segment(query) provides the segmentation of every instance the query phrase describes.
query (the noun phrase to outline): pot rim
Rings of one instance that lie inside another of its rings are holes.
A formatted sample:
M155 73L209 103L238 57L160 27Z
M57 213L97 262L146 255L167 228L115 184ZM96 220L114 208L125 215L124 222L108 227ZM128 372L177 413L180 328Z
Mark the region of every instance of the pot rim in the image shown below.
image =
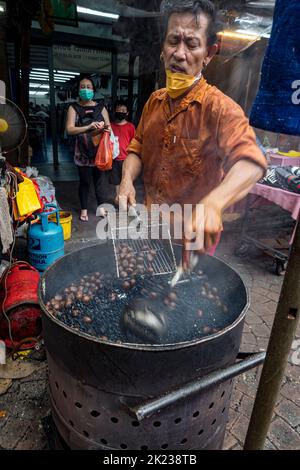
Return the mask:
M73 329L52 315L47 309L42 297L45 291L45 279L49 271L53 270L57 264L67 257L84 250L104 244L105 243L98 243L71 252L55 261L42 275L39 281L38 292L38 298L42 311L49 319L68 332L78 336L84 339L95 343L124 349L148 351L155 352L177 350L195 346L196 345L203 344L222 336L234 329L238 324L244 320L247 311L250 305L250 300L249 289L241 274L227 262L215 256L212 257L228 267L232 271L241 279L246 293L246 303L240 314L235 320L235 321L223 329L215 333L199 339L195 339L191 341L186 341L174 343L159 344L121 343L101 339Z

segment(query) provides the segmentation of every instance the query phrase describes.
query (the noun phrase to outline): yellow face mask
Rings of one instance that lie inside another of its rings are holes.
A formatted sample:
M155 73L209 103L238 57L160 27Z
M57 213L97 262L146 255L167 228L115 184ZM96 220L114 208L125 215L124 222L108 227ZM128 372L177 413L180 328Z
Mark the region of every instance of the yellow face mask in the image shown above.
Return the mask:
M167 69L166 74L167 78L166 85L168 95L173 99L177 98L187 91L195 82L201 78L201 73L197 76L190 75L177 72L178 73L174 73Z

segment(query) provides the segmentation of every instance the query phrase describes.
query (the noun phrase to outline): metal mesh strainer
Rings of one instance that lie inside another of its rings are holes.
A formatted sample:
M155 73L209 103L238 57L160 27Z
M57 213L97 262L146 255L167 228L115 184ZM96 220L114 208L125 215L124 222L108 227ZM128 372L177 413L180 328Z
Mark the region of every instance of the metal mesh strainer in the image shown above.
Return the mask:
M129 273L159 275L173 273L176 271L176 261L171 240L169 228L166 224L157 222L148 224L143 223L140 217L135 217L134 225L131 220L127 225L121 226L114 226L110 222L110 228L116 263L117 277L125 277L124 272Z

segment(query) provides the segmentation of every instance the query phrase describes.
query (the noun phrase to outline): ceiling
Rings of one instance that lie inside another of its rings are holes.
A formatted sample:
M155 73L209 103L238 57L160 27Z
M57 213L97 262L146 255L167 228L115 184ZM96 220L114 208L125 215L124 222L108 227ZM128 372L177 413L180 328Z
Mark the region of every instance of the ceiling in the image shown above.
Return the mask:
M109 13L114 13L124 17L130 17L128 18L137 17L143 18L150 17L156 17L159 15L158 10L154 11L149 11L146 9L137 8L130 6L128 6L124 0L77 0L77 5L94 10L101 11ZM80 14L79 18L80 17L90 16L91 15ZM133 3L132 1L127 3ZM148 2L148 6L149 4L152 2Z
M242 28L249 28L249 25L257 25L259 31L265 28L269 31L272 25L272 21L275 3L275 0L259 0L255 1L245 0L214 0L217 7L222 10L225 14L233 12L237 18L237 21L241 21ZM78 5L94 10L110 13L114 13L126 18L154 18L160 16L159 9L162 0L154 0L146 2L142 0L139 1L135 0L77 0ZM78 18L93 22L114 21L81 13ZM137 4L141 6L138 9L133 6ZM168 0L163 0L163 3L168 3ZM152 5L152 11L150 11Z

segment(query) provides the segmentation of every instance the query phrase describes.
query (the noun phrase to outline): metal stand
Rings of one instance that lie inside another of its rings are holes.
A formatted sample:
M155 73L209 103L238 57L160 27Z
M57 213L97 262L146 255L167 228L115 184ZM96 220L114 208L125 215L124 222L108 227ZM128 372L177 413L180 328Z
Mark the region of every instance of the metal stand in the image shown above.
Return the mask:
M293 340L295 336L300 314L300 225L299 219L293 243L286 273L284 280L271 334L266 357L251 418L245 443L244 450L258 450L263 449L281 385Z
M235 255L242 258L248 255L251 245L256 247L260 249L273 259L275 264L275 271L277 275L281 275L283 271L285 271L289 255L282 252L277 249L275 249L266 244L261 242L255 238L247 236L248 230L248 219L250 207L250 200L249 195L246 200L245 213L242 221L241 240L239 244L235 249Z

